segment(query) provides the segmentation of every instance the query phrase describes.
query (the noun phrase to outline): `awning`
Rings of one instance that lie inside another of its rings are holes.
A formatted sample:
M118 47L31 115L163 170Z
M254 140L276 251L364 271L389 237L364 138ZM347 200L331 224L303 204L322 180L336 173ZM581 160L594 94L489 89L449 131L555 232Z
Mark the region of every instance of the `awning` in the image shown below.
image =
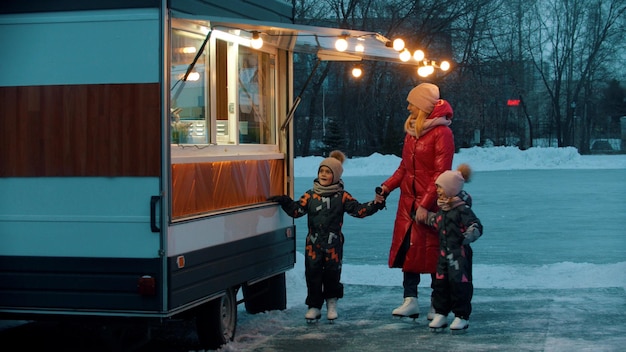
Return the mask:
M208 28L222 30L241 30L245 32L241 34L249 37L253 31L261 33L263 40L284 49L297 52L316 54L320 60L333 61L357 61L364 60L383 61L406 64L417 64L417 62L402 62L397 51L386 45L392 41L378 33L345 29L260 21L192 15L173 12L175 18L191 20ZM348 41L348 48L342 53L335 48L335 42L342 37ZM364 51L358 50L360 44Z

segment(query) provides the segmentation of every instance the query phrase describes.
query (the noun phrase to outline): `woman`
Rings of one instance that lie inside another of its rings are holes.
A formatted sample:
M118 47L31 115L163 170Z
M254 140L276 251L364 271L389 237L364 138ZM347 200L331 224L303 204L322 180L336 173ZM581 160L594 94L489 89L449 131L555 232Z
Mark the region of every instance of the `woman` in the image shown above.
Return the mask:
M409 116L405 123L406 134L403 147L401 163L392 176L381 184L383 198L399 186L400 194L388 262L390 268L402 268L403 274L404 303L392 311L393 316L417 318L420 314L417 298L421 272L435 275L439 248L439 241L437 232L425 224L428 212L437 212L437 197L435 181L440 174L451 168L455 149L452 131L449 127L453 114L450 104L439 97L439 88L434 84L422 83L411 90L407 96ZM427 319L432 320L434 313L432 305Z

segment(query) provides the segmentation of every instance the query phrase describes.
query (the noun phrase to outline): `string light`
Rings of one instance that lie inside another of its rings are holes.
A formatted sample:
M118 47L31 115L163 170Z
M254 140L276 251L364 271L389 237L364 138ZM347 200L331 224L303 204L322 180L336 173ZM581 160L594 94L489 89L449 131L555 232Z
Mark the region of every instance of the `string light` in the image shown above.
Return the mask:
M252 38L250 42L251 47L255 49L260 49L263 45L263 41L261 37L260 38L260 33L257 31L252 31Z
M405 49L400 53L399 57L402 62L407 62L411 57L411 56L410 52L406 49Z
M419 49L415 51L413 55L414 60L418 61L418 62L423 60L425 56L425 53L421 50Z
M342 52L346 50L347 50L348 47L347 36L344 35L344 36L339 37L335 43L335 47L338 51Z
M393 46L394 50L399 51L403 50L405 47L405 43L402 39L398 38L393 41Z
M441 61L439 64L435 61L426 59L424 51L420 49L414 50L407 49L404 39L398 38L391 40L378 33L367 34L373 36L375 39L383 43L385 47L391 48L399 53L399 60L402 62L407 62L412 59L418 63L417 74L423 77L433 74L436 68L442 71L447 71L452 67L448 61ZM335 42L335 49L339 52L344 52L348 50L349 44L348 39L352 37L356 42L352 48L353 52L348 54L332 54L332 50L322 47L318 48L318 58L323 50L328 58L321 60L348 61L360 61L363 55L366 51L365 44L365 35L359 36L345 31L340 35L321 35L321 37L337 38ZM257 30L246 30L229 27L229 32L224 32L213 28L216 37L223 37L228 40L256 49L260 49L264 44L261 36L261 32ZM353 77L360 77L363 73L363 69L361 65L357 65L352 70ZM177 49L185 53L192 53L193 47ZM250 39L241 36L241 32L246 32L250 34ZM266 36L282 35L280 34L262 33ZM311 32L310 36L320 37L320 35Z

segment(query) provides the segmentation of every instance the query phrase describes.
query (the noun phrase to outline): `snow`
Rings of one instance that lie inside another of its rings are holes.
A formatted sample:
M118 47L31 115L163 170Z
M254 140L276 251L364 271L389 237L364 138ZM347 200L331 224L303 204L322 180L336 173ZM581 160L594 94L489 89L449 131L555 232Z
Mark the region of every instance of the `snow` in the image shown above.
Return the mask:
M557 148L531 148L524 150L514 147L500 147L486 148L474 147L460 150L454 157L453 168L462 163L469 163L474 171L528 170L569 169L626 169L626 155L580 155L575 147ZM375 153L367 157L348 158L344 163L344 177L370 175L378 175L389 176L388 170L395 170L400 162L400 158L394 155L384 155ZM309 177L316 175L319 164L324 158L317 156L295 158L294 177Z

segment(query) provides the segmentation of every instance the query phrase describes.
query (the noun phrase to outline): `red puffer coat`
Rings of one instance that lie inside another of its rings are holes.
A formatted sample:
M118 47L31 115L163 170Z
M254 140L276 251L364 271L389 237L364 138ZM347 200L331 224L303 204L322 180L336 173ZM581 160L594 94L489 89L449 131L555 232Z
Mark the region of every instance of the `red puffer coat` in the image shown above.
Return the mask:
M400 186L400 195L388 262L389 267L393 267L404 238L410 229L410 246L406 254L402 268L403 272L422 273L435 273L436 269L439 247L438 233L432 228L422 223L417 223L413 218L417 209L420 205L433 213L438 210L436 203L437 199L435 181L438 176L443 172L451 169L455 149L453 135L451 129L445 125L440 125L430 130L418 139L408 134L405 137L400 165L393 175L383 183L390 192ZM453 111L447 102L441 100L428 118L447 116L451 118Z

